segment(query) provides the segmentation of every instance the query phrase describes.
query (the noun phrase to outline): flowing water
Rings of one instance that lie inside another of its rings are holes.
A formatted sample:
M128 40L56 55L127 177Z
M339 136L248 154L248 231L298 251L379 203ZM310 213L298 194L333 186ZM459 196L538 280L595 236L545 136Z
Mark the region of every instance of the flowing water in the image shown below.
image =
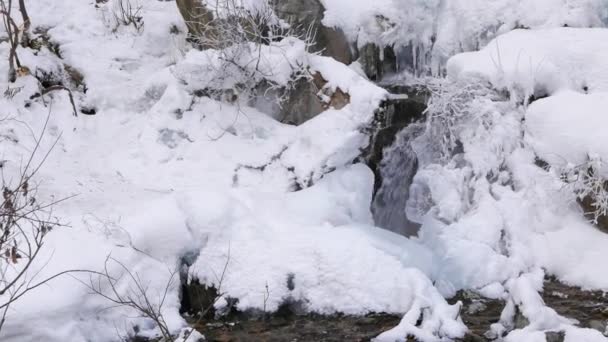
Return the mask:
M379 166L379 170L382 182L372 204L372 211L376 225L404 236L412 236L417 234L420 225L409 220L406 213L406 204L409 197L410 186L418 168L418 160L411 143L422 133L424 126L419 123L413 123L404 128L396 135L394 143L390 146L384 149L382 161Z

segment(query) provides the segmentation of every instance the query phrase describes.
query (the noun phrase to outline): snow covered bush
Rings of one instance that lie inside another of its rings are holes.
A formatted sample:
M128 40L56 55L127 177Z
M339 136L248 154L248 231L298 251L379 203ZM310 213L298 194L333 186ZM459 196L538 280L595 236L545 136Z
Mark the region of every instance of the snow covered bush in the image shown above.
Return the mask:
M266 2L246 3L240 0L224 0L209 2L179 1L178 6L189 29L189 39L200 51L192 51L187 54L184 63L176 67L175 75L200 96L206 96L233 103L242 95L246 98L254 93L277 94L279 105L285 101L298 81L311 79L306 59L313 37L312 31L300 36L282 22Z
M138 0L115 0L112 4L112 8L113 22L115 26L113 31L117 31L120 26L130 27L131 26L139 33L143 32L144 26L144 22L143 18L141 14L142 9L142 5L134 1Z
M472 79L468 82L462 81L452 81L448 79L437 79L427 83L431 95L426 112L427 118L427 131L428 139L434 143L437 157L444 162L449 160L459 148L462 149L459 135L463 127L472 123L486 127L491 124L487 118L488 113L479 103L499 99L499 94L491 88L489 84L480 80Z
M578 201L585 211L585 215L596 225L602 225L606 223L608 212L608 181L602 176L602 172L605 168L605 164L598 155L588 155L588 162L578 165L568 165L563 173L563 180L568 184L568 188L572 190L576 196Z

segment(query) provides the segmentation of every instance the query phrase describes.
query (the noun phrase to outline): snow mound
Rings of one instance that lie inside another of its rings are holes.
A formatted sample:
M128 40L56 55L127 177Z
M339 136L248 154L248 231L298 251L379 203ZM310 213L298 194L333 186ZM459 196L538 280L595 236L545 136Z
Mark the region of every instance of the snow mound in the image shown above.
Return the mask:
M547 98L536 101L529 106L526 115L526 139L534 149L540 158L552 165L559 166L563 168L569 165L581 165L588 161L590 156L599 156L601 160L608 160L608 147L605 140L606 135L604 129L608 123L608 117L605 111L608 105L608 93L602 92L590 94L583 94L571 91L564 91Z
M495 88L508 90L513 94L527 97L533 95L539 97L553 94L561 90L567 89L579 92L596 92L608 90L608 69L602 61L608 59L608 29L554 28L556 29L516 30L497 37L481 50L477 52L463 53L452 57L447 64L448 75L454 79L464 79L468 77L478 77L490 82Z
M223 216L232 219L208 224L208 214L200 211L194 200L186 201L190 204L186 211L192 221L190 225L208 233L207 243L193 269L192 276L219 287L229 297L238 298L239 309L261 309L276 310L279 305L287 301L301 302L308 310L323 313L343 312L350 314L361 314L371 312L408 312L417 295L422 296L428 285L414 285L428 281L420 270L425 270L429 274L432 254L417 244L391 234L383 234L365 223L372 223L369 209L373 180L372 172L364 165L355 165L328 175L310 189L278 196L265 196L261 193L237 196L238 200L223 200L230 215ZM410 247L407 254L388 255L384 250L398 245ZM218 279L218 274L227 265L224 280Z

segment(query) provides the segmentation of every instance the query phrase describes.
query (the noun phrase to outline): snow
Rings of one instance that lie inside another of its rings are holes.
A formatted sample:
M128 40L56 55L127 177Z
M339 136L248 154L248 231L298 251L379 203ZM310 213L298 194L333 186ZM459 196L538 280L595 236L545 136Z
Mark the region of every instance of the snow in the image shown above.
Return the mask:
M433 313L428 334L450 328L443 334L462 335L465 327L431 284L432 253L415 242L374 228L369 209L374 178L369 168L360 164L351 165L369 141L363 129L371 123L373 112L388 94L345 66L328 58L306 54L301 41L288 40L263 48L261 68L273 68L273 82L285 84L294 64L304 64L328 81L327 87L348 92L352 102L341 110L330 109L299 127L284 125L243 103L223 103L207 98L192 97L188 92L209 86L225 88L192 72L202 70L216 59L214 52L185 51L184 34L170 34L173 24L185 32L174 3L142 1L145 27L142 33L122 26L116 31L108 21L110 5L40 1L31 3L32 21L49 28L48 33L60 47L62 60L44 48L37 56L21 48L19 53L30 68L61 72L66 64L83 74L88 92L75 94L77 106L86 105L96 109L95 116L73 116L66 92L46 95L46 104L29 99L39 89L33 76L20 77L16 86L23 87L13 98L2 99L2 107L19 119L1 121L1 131L18 139L2 141L5 176L10 180L19 173L20 161L29 154L35 144L34 135L43 134L37 161L57 142L36 177L39 183L41 200L76 196L56 206L54 213L70 227L52 232L36 268L44 268L41 277L71 268L103 272L109 256L112 275L130 271L145 284L151 298L158 298L169 283L168 297L161 309L169 327L177 334L185 323L179 315L179 287L174 274L184 259L192 263L189 275L214 284L228 261L221 287L227 297L239 298L239 309L275 309L286 300L302 301L308 310L323 313L409 312L422 300ZM153 323L128 308L111 308L112 304L90 293L85 284L92 279L86 273L53 281L12 306L2 333L2 341L84 341L95 335L95 341L111 341L133 333L137 325L141 334L152 336L158 332ZM135 284L127 281L118 288L124 296ZM285 280L293 273L295 288L289 291ZM75 10L83 16L66 15ZM182 74L190 77L184 85ZM435 327L441 321L447 328ZM270 291L265 302L265 287Z
M608 105L608 92L598 92L590 94L584 94L572 91L563 91L548 98L539 100L531 104L526 114L526 138L540 158L553 165L565 167L569 164L578 165L588 162L588 156L597 155L603 160L608 160L608 151L603 138L605 135L602 129L606 123L607 119L603 109Z
M44 48L36 53L19 47L20 58L32 70L64 72L66 64L83 74L88 91L75 93L77 106L95 107L96 114L74 116L66 92L52 92L43 101L30 99L40 89L32 76L20 77L12 87L20 87L15 96L0 99L7 119L0 121L0 156L4 177L12 182L36 144L35 137L44 132L35 162L52 150L36 177L42 201L75 196L55 207L53 213L69 226L52 232L34 269L42 269L41 278L69 269L103 271L109 259L109 272L116 275L128 270L143 280L151 298L159 298L168 285L168 296L161 310L172 332L185 334L185 322L179 314L179 283L175 273L186 261L190 277L221 288L225 300L236 297L241 310L275 310L284 302L297 303L310 312L357 314L376 312L404 314L401 324L377 337L377 341L404 340L409 333L424 341L447 341L463 336L467 330L459 315L461 303L451 305L444 299L465 288L506 302L501 321L492 326L495 333L508 332L507 341L545 341L545 331L566 331L566 341L605 341L600 332L582 329L544 304L539 294L546 274L587 289L608 290L608 275L597 266L608 257L608 237L584 220L560 177L535 165L537 155L553 165L579 163L590 154L606 155L602 129L608 82L606 29L549 28L563 26L604 26L607 16L601 0L485 1L360 1L326 0L325 25L342 27L353 41L420 46L425 61L440 69L447 58L462 50L474 50L491 40L481 51L456 55L446 64L450 80L438 80L448 92L478 82L483 92L460 92L467 110L450 127L463 150L452 158L438 158L431 135L422 135L414 145L420 161L407 210L410 219L423 225L418 237L408 239L375 227L370 211L374 182L372 170L356 161L370 141L366 132L387 92L366 80L357 64L348 67L332 59L307 53L303 41L288 38L262 47L250 46L242 62L259 52L262 75L279 85L287 85L290 73L301 68L321 74L330 89L348 93L352 101L342 109L330 108L298 127L283 124L239 99L230 103L192 95L195 90L232 88L239 79L217 79L218 51L191 49L185 42L185 29L173 2L141 1L145 30L112 26L110 5L71 1L35 0L30 2L33 25L48 28L48 35L60 46L61 58ZM127 307L115 308L85 287L90 275L78 273L42 286L12 306L0 336L1 341L113 341L138 329L148 337L159 333L154 324ZM526 328L512 330L517 307L530 323ZM0 66L0 84L7 86L5 63ZM127 279L119 284L125 294L135 285ZM549 95L528 105L528 95ZM537 28L504 33L518 26ZM9 46L2 42L0 49L5 54Z
M574 27L604 27L608 21L608 13L603 0L537 0L533 1L517 0L452 0L448 1L408 0L355 1L341 0L322 0L326 10L323 25L341 28L350 40L361 46L367 43L372 43L382 46L395 46L397 53L402 55L403 69L413 68L415 72L438 74L442 72L446 61L452 56L460 52L477 50L499 35L517 28L552 28L565 26Z
M520 96L540 96L551 95L562 90L568 90L589 93L605 91L608 87L608 71L601 63L608 55L608 30L599 28L593 29L557 28L553 29L529 30L514 30L495 39L480 51L461 54L451 59L447 65L448 73L452 78L480 77L492 83L495 87L507 89Z
M241 203L240 207L228 207L234 220L215 224L213 228L223 233L211 236L193 268L193 276L218 286L229 295L239 299L238 308L245 309L265 307L272 311L287 299L304 302L307 308L315 312L328 313L336 311L352 314L368 312L407 312L412 303L411 293L420 293L426 286L408 285L414 280L415 284L425 277L418 270L404 269L404 265L424 270L424 256L429 257L430 253L404 238L399 239L401 244L412 245L412 250L420 249L421 254L389 255L380 246L393 243L394 235L382 235L377 229L360 223L372 223L369 208L373 175L366 166L355 165L327 176L310 189L266 199L259 192L246 197L241 194L238 201L225 201L231 203ZM287 289L287 279L289 275L293 276L294 290ZM227 263L227 271L220 284L219 274ZM202 223L206 215L197 215L197 224L210 225ZM391 295L376 297L382 290ZM265 299L267 285L271 294ZM367 283L363 289L357 284Z
M605 250L606 236L583 219L572 192L561 179L559 173L545 170L536 165L537 156L555 168L583 163L590 155L604 156L604 137L598 132L604 121L603 108L606 69L601 60L607 49L600 42L606 35L607 29L555 29L517 30L501 35L480 51L457 55L448 61L447 93L437 99L459 103L458 95L467 99L459 110L464 115L450 124L452 131L462 143L462 151L445 164L431 155L426 147L428 137L422 136L414 146L424 163L415 178L408 208L422 225L419 239L434 252L439 269L433 277L440 292L449 297L460 289L474 288L491 297L508 298L502 320L492 327L496 337L507 331L506 341L545 341L545 331L564 331L568 339L605 341L605 336L578 327L571 321L546 306L539 295L545 272L569 284L589 289L607 289L608 279L598 268L598 262L608 256ZM475 82L497 92L468 98L471 93L455 91ZM522 329L511 330L516 306L531 324ZM530 95L549 96L527 104ZM509 92L509 97L500 95Z

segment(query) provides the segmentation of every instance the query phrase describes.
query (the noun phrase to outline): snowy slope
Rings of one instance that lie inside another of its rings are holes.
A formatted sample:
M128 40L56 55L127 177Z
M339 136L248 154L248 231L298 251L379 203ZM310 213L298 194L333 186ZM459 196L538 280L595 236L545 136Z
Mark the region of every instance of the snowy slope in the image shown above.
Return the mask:
M190 94L209 85L208 71L218 59L213 51L197 51L185 44L185 28L173 2L142 0L145 29L140 33L124 26L114 31L110 6L81 1L31 0L32 25L43 27L59 47L61 58L44 47L40 52L18 49L23 62L31 70L63 71L66 64L82 73L88 91L75 93L78 106L94 107L97 114L73 116L67 95L61 92L45 95L45 102L29 99L39 88L33 76L20 77L15 85L7 85L6 64L0 64L1 86L20 87L14 97L1 98L0 105L8 117L0 122L0 155L5 179L12 180L36 144L34 136L45 133L35 160L52 150L37 176L41 199L74 197L54 207L54 214L69 226L51 233L36 269L43 268L41 277L72 268L102 271L109 255L143 278L152 298L158 298L170 282L162 313L175 333L186 324L179 315L179 284L174 273L184 260L192 262L189 276L220 287L226 297L239 298L238 309L274 310L285 301L297 301L312 312L357 314L384 312L405 314L400 325L378 337L378 341L404 340L409 333L424 341L445 341L462 336L466 329L458 315L459 304L450 305L444 300L463 288L506 301L503 319L492 327L497 335L512 329L516 307L531 324L509 332L506 341L544 341L544 331L567 331L566 341L606 341L599 332L582 329L543 304L539 295L544 275L552 275L569 284L608 291L608 275L597 268L608 256L608 237L585 221L559 176L534 165L537 154L550 162L557 149L572 164L587 153L605 154L602 133L604 93L608 84L606 33L604 29L558 29L518 30L502 35L479 52L457 55L447 64L451 79L435 81L442 87L463 97L467 112L448 128L461 144L462 152L452 159L436 158L432 128L416 144L422 166L413 183L409 211L422 226L419 238L408 239L374 227L369 209L374 179L369 167L354 162L369 142L365 132L386 92L333 59L308 54L299 40L285 40L263 48L260 68L276 71L274 82L284 83L292 61L322 74L329 86L349 93L352 102L341 110L329 109L298 127L282 124L242 102L226 103ZM418 46L432 54L428 62L441 70L444 61L458 51L478 49L497 34L518 27L603 26L607 17L603 1L364 1L324 0L327 10L324 24L343 27L350 38L361 43L372 41ZM59 279L36 290L12 307L0 336L1 341L114 341L138 327L143 334L157 334L154 324L126 308L115 308L81 284L90 278L83 274ZM533 95L552 95L525 107L519 101ZM121 273L120 264L111 263L110 273ZM120 287L127 292L132 283L127 279ZM0 52L7 54L7 43L1 43Z
M363 130L386 93L334 60L306 54L298 41L276 49L326 77L329 86L349 92L352 103L340 110L330 109L300 127L286 126L244 104L228 104L189 95L192 86L206 87L206 80L194 74L214 59L186 47L183 34L170 34L172 25L185 32L173 2L142 1L145 28L141 34L123 26L113 32L110 3L96 8L95 4L80 1L62 2L39 0L31 3L32 23L48 28L49 37L60 46L61 59L44 48L37 56L30 51L19 49L28 68L61 71L65 63L83 74L88 92L75 94L77 105L95 108L96 115L73 117L67 95L59 92L47 96L46 103L28 100L38 89L33 76L20 77L15 87L24 87L11 99L2 99L2 107L18 120L2 120L2 132L16 136L15 142L2 140L5 177L12 179L19 173L19 163L36 145L30 131L44 134L37 161L58 141L37 176L42 198L75 196L55 208L54 213L70 227L52 232L38 267L45 267L42 276L69 269L103 270L108 255L142 278L153 298L159 298L183 257L199 256L190 274L210 284L218 283L217 275L228 262L226 275L221 284L226 296L238 298L241 309L274 309L286 299L302 300L309 310L326 313L406 312L421 303L439 311L429 320L451 322L450 335L461 335L465 328L429 281L432 254L419 244L373 228L369 209L373 180L371 171L364 165L349 166L368 142ZM68 276L36 290L12 307L2 334L2 341L84 341L95 335L95 341L111 341L139 326L141 333L154 334L154 325L127 308L111 309L112 304L93 294L80 282ZM174 276L162 311L171 329L180 329L184 323L179 314L178 283ZM276 71L278 60L271 48L265 55L269 67ZM291 294L284 282L293 273L296 286ZM427 332L449 334L436 323ZM120 264L110 264L110 273L121 273ZM294 188L316 184L305 191L290 193ZM88 275L75 276L86 284ZM270 298L263 299L268 285ZM321 180L328 171L339 169Z

